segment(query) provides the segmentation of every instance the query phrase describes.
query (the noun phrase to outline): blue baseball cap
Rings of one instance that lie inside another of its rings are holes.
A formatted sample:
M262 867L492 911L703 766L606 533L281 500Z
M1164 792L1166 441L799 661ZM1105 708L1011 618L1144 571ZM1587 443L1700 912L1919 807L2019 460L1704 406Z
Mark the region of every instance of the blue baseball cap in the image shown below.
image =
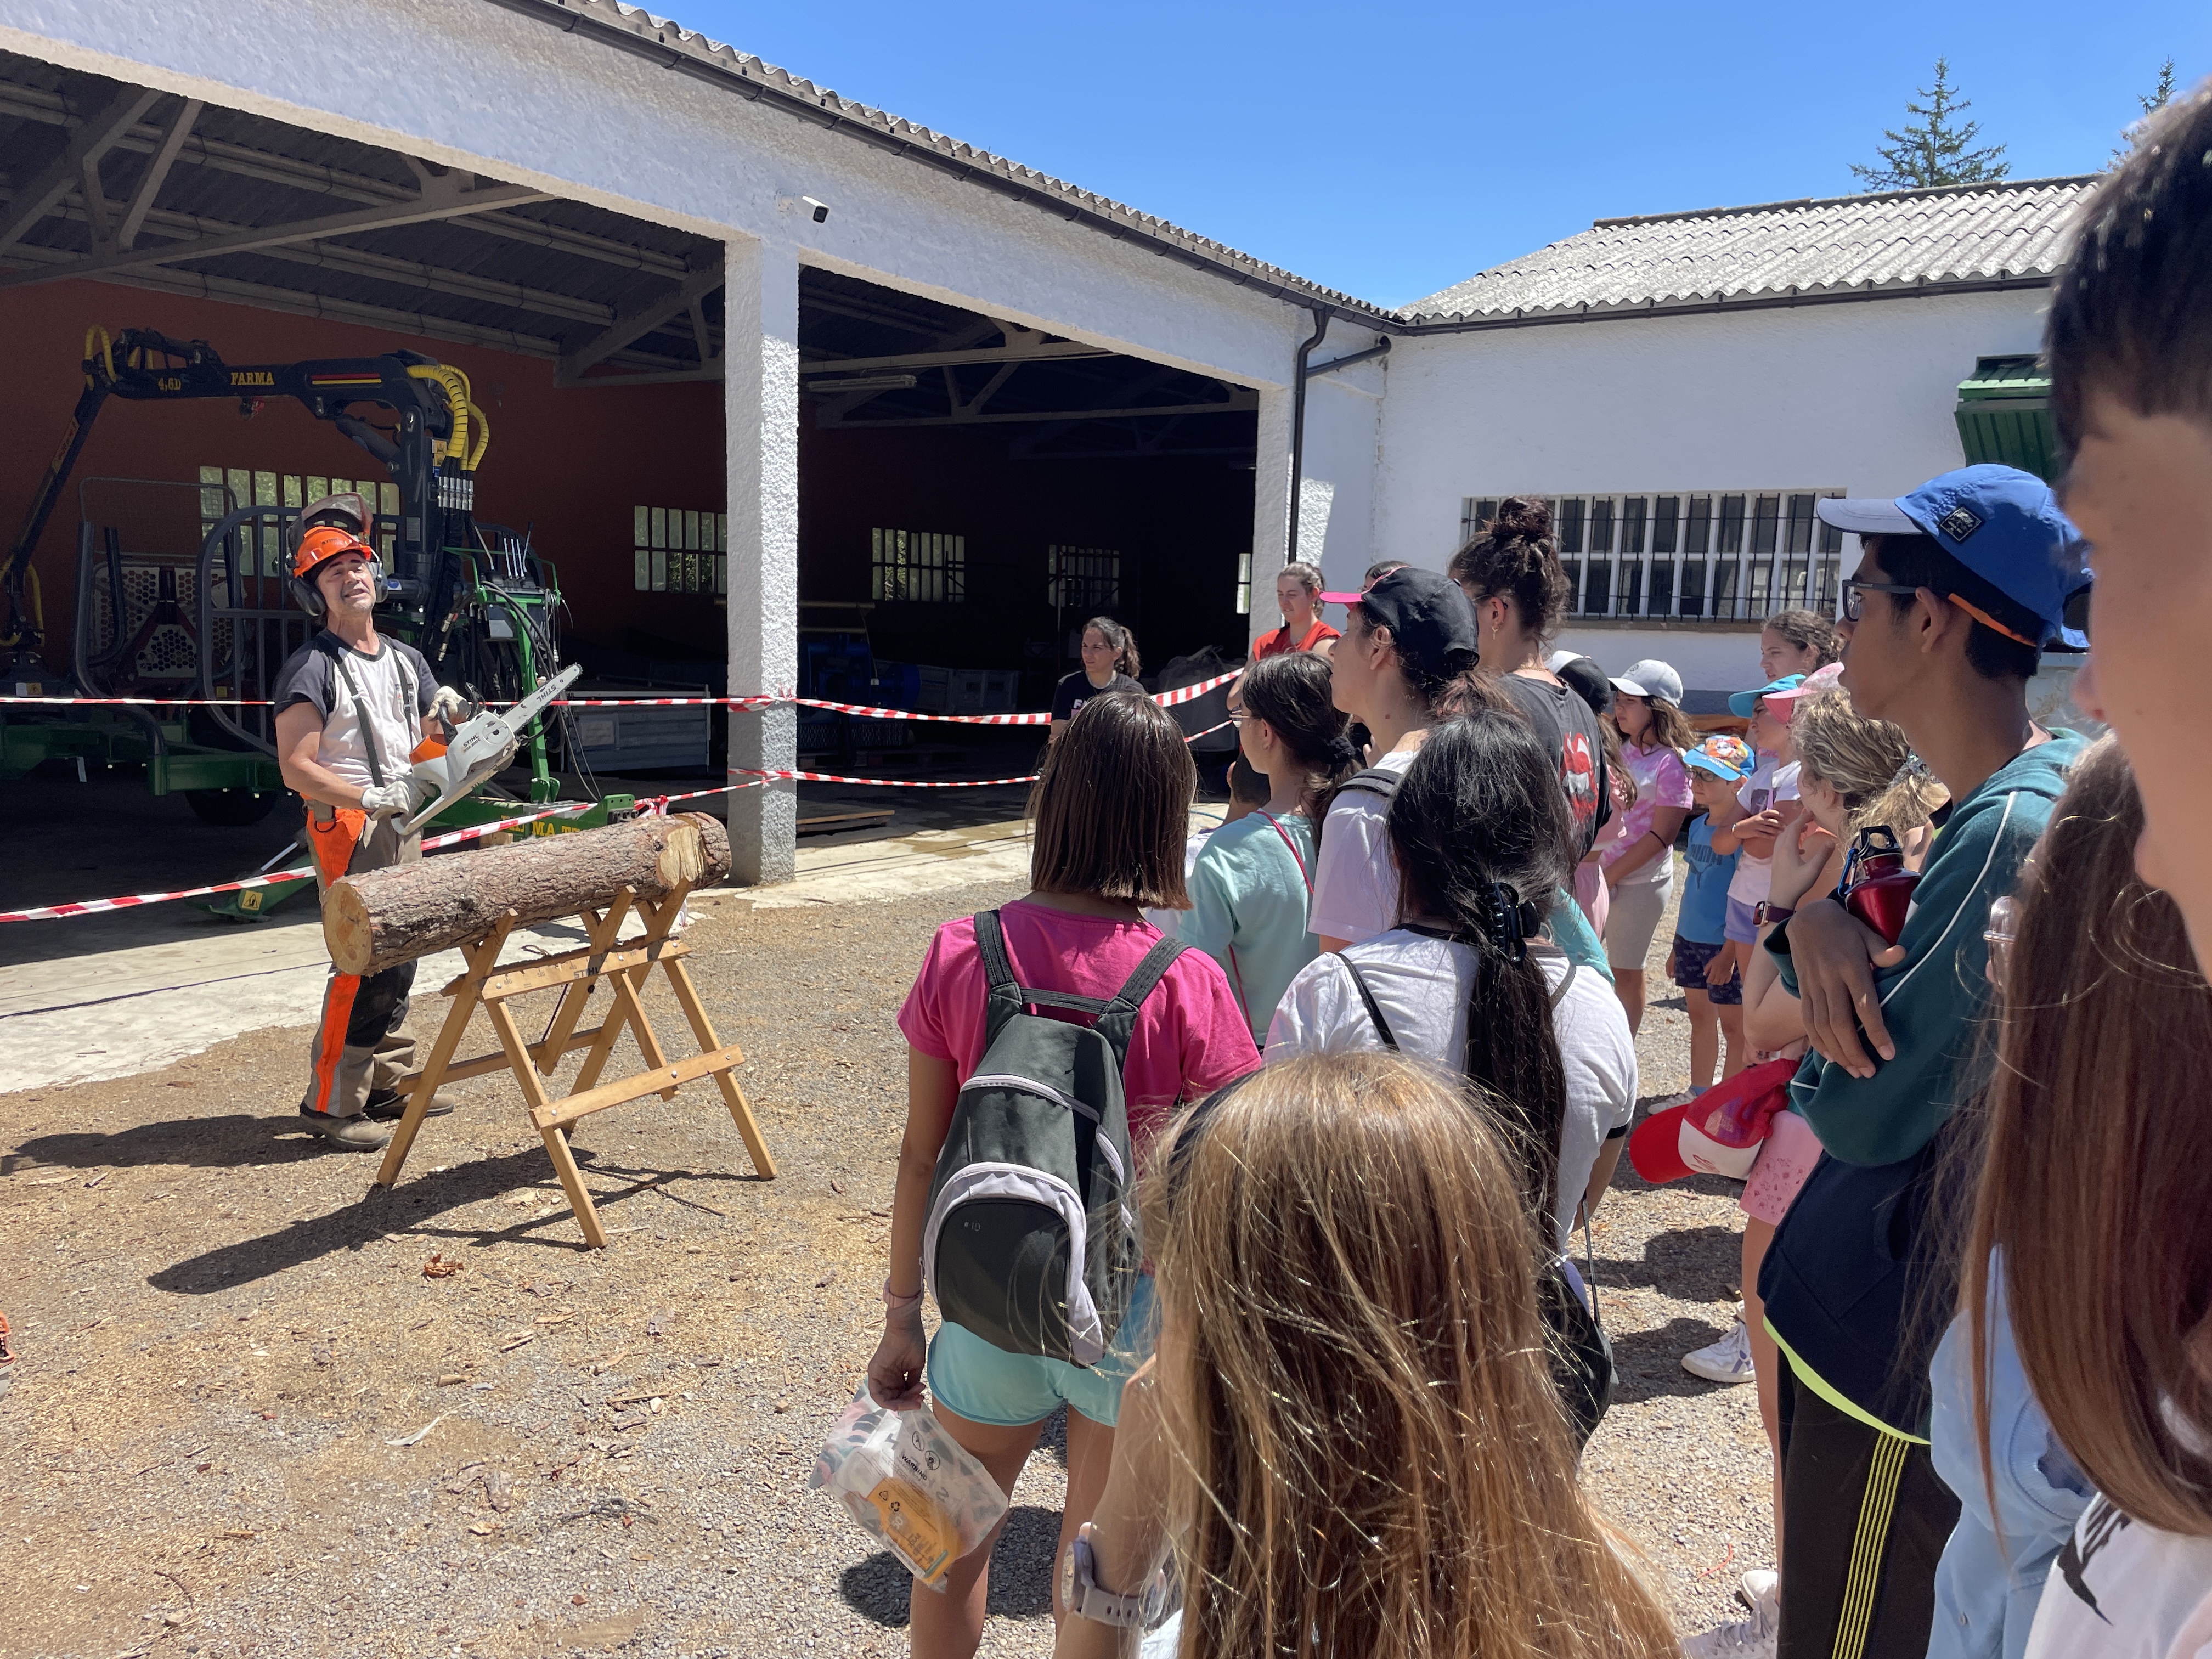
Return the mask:
M1759 699L1771 693L1795 690L1804 678L1804 675L1789 675L1776 679L1756 690L1730 694L1729 703L1731 713L1741 718L1748 718L1754 714Z
M1952 601L1999 633L2039 648L2057 645L2086 649L2087 639L2063 623L2067 603L2089 585L2088 544L2060 509L2045 482L2018 468L1984 463L1948 472L1897 498L1825 498L1815 508L1821 521L1859 536L1925 534L2002 599L2015 615L2007 618L1972 604L1975 595L1951 595Z

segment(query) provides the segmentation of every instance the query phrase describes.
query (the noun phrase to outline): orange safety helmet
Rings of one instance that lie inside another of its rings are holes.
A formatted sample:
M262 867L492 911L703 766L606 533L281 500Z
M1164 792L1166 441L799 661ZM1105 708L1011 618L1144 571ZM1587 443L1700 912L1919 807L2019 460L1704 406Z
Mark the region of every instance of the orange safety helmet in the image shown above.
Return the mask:
M329 607L314 579L319 569L333 559L347 554L359 554L368 560L374 601L381 601L387 591L379 556L374 546L337 524L325 523L313 526L301 535L295 550L289 585L297 603L313 619L322 620Z

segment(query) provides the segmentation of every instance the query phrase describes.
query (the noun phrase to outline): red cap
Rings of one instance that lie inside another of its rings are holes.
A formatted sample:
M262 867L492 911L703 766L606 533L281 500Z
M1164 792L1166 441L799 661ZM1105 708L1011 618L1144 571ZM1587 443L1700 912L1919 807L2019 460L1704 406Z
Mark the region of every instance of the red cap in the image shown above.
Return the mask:
M1319 603L1350 605L1357 603L1365 595L1358 592L1322 592L1317 597Z
M1642 1178L1656 1184L1704 1172L1741 1180L1747 1176L1776 1113L1788 1108L1788 1084L1800 1065L1796 1060L1778 1060L1750 1067L1685 1103L1653 1114L1631 1133L1628 1155Z

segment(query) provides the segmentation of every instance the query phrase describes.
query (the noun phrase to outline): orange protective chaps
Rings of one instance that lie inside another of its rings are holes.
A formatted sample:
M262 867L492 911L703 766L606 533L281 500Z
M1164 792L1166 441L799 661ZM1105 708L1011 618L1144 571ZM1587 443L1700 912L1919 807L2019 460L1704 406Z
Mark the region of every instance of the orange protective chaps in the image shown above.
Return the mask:
M413 1063L414 1039L398 1035L408 1010L416 964L410 962L367 977L331 972L311 1056L311 1079L303 1104L308 1109L341 1117L362 1114L373 1089L392 1088ZM314 860L319 895L343 877L420 859L420 835L402 837L392 817L371 819L362 811L309 804L306 833Z

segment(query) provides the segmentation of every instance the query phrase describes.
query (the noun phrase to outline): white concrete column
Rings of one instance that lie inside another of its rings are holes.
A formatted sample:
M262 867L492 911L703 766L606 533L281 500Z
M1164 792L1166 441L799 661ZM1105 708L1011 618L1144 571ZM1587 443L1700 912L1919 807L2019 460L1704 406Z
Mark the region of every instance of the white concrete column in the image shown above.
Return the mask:
M733 238L726 246L724 325L728 516L728 684L731 695L795 691L798 678L799 352L798 260L789 246ZM796 784L781 781L729 795L728 820L735 880L750 884L790 880L795 873ZM729 782L743 782L749 769L793 769L796 761L796 709L787 703L762 711L732 710L729 715Z
M1258 395L1250 612L1248 620L1248 645L1282 625L1273 597L1276 576L1290 558L1288 550L1292 391L1287 386L1261 386Z

